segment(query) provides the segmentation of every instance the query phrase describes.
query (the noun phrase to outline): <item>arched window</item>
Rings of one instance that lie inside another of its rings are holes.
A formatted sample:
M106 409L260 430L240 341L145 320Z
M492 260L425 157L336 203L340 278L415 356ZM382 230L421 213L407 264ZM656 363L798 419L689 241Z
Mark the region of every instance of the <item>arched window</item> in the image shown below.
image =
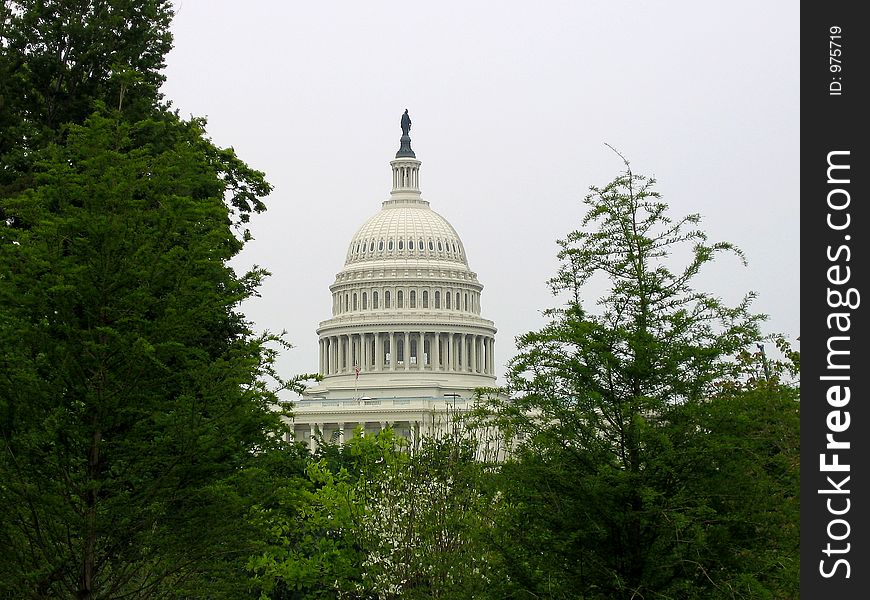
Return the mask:
M397 363L401 364L404 363L404 353L405 355L404 341L401 337L397 337L396 342L396 357Z
M428 243L429 249L431 251L435 250L434 249L434 245L432 240L430 239Z
M404 291L401 290L397 291L397 308L403 308L403 292Z
M440 309L440 292L435 290L434 295L434 308L439 309Z
M398 249L399 251L403 250L403 246L404 244L402 239L398 240Z
M428 291L423 290L422 295L422 308L429 308L428 295Z
M458 292L456 292L455 297L455 309L458 310L460 309L460 293Z
M379 251L383 251L384 247L384 243L383 240L380 240L379 242L378 249ZM373 242L372 245L373 247Z
M468 311L469 309L468 295L466 292L464 295L464 299L465 311Z
M349 295L347 294L345 294L345 298L344 307L346 313L349 309Z
M392 239L391 238L388 242L388 250L390 251L394 250L393 249L394 244Z
M438 249L439 253L443 249L441 240L438 240Z
M353 295L353 310L356 311L357 309L357 295L355 292Z
M378 291L374 291L372 297L372 308L377 310L378 306L378 299L379 301L378 294L379 296Z
M416 308L416 292L413 290L409 292L409 308Z
M451 308L451 304L452 294L448 291L445 296L445 305L446 309L450 309Z
M384 294L384 304L385 308L391 308L391 293L388 289Z
M362 296L362 309L365 310L368 308L367 303L367 293L363 291Z
M411 364L419 364L419 352L417 340L411 337L409 345L409 359L411 362Z
M418 249L421 251L425 250L424 249L424 243L422 239L419 239L418 244Z
M413 251L414 249L414 244L413 240L409 239L408 242L408 249L409 251Z

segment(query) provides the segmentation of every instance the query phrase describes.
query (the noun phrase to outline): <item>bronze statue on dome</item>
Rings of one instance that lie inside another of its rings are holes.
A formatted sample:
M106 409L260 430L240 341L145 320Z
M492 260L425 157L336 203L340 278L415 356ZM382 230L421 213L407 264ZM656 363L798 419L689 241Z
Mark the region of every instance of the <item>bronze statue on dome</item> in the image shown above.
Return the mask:
M401 127L403 135L405 136L409 135L409 133L411 126L411 118L410 120L408 109L406 108L401 118Z

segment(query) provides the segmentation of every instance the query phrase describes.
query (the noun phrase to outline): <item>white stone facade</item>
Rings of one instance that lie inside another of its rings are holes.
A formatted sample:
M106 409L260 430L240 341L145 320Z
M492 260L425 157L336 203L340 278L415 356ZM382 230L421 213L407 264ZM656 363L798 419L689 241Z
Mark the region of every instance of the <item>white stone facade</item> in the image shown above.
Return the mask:
M294 408L296 439L311 440L315 431L340 441L358 425L371 432L390 425L406 438L437 421L450 404L460 411L471 403L474 388L495 385L494 337L496 332L493 322L481 317L481 285L468 264L464 246L454 228L422 199L419 184L420 161L405 155L392 161L392 191L379 212L365 222L351 239L344 266L331 286L333 317L319 324L319 371L324 380L308 390Z

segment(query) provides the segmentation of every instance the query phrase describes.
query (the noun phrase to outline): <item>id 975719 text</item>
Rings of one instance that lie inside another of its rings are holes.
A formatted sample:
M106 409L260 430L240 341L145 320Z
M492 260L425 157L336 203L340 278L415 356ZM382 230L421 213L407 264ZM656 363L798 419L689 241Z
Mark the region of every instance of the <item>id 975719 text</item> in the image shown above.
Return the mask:
M838 96L842 95L843 85L842 76L843 70L842 55L843 57L842 31L842 27L834 25L829 28L829 70L831 74L831 80L829 84L829 95L834 96Z

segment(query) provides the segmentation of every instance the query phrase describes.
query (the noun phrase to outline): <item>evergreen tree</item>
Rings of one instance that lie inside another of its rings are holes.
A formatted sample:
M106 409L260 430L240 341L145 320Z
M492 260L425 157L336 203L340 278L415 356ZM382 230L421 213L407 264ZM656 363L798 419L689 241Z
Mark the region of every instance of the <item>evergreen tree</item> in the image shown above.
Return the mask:
M164 56L171 44L169 0L80 0L72 2L23 0L3 3L0 19L0 319L0 539L5 555L0 564L0 596L44 598L240 597L247 588L241 568L262 535L246 517L253 501L252 473L263 472L259 454L279 444L286 431L265 380L272 372L274 336L255 336L238 307L255 293L265 271L237 275L227 262L240 251L247 233L236 228L265 207L261 198L271 190L263 175L206 138L202 120L182 121L158 95Z
M728 460L739 448L727 430L748 417L734 411L740 402L723 400L723 390L733 390L743 367L735 358L758 339L761 316L749 312L751 294L734 308L692 287L694 276L720 253L742 254L729 243L708 243L696 214L672 221L651 179L633 174L625 161L627 171L604 187L593 187L585 202L589 208L580 228L559 242L561 266L551 284L555 293L567 298L565 307L548 311L551 321L543 330L522 335L507 378L513 395L509 402L492 402L501 419L525 440L501 472L510 510L501 526L501 554L510 593L525 591L532 597L570 598L659 597L756 597L731 585L746 573L726 556L745 551L751 535L718 526L726 521L734 525L747 515L738 508L763 497L751 473L763 468L757 455L740 455L740 460ZM592 279L609 283L608 290L592 308L585 307L583 293ZM796 495L794 472L777 484L783 497ZM737 493L731 501L721 502L726 471ZM778 388L775 393L785 406L793 406L793 393ZM790 430L796 422L786 413L779 431ZM727 530L732 547L712 540ZM793 434L783 450L793 457ZM784 534L789 552L794 538ZM686 265L674 271L681 258Z
M165 81L161 71L172 41L169 29L172 13L171 0L5 0L0 8L0 159L0 196L16 192L29 185L36 151L62 138L65 126L70 123L81 124L96 108L95 103L101 101L122 112L125 118L134 121L149 117L160 101L159 87Z
M4 445L0 502L5 518L0 537L8 552L0 584L39 596L97 598L162 589L156 584L167 578L175 582L197 575L208 561L243 548L243 504L229 483L256 450L266 448L284 430L269 405L276 401L261 382L270 357L237 310L240 302L254 293L263 273L257 270L239 278L226 263L242 246L231 230L222 183L204 150L201 125L164 118L130 124L97 114L81 126L71 125L65 145L50 147L38 167L35 187L1 204L22 226L0 228L0 345L3 376L0 380L0 424Z

